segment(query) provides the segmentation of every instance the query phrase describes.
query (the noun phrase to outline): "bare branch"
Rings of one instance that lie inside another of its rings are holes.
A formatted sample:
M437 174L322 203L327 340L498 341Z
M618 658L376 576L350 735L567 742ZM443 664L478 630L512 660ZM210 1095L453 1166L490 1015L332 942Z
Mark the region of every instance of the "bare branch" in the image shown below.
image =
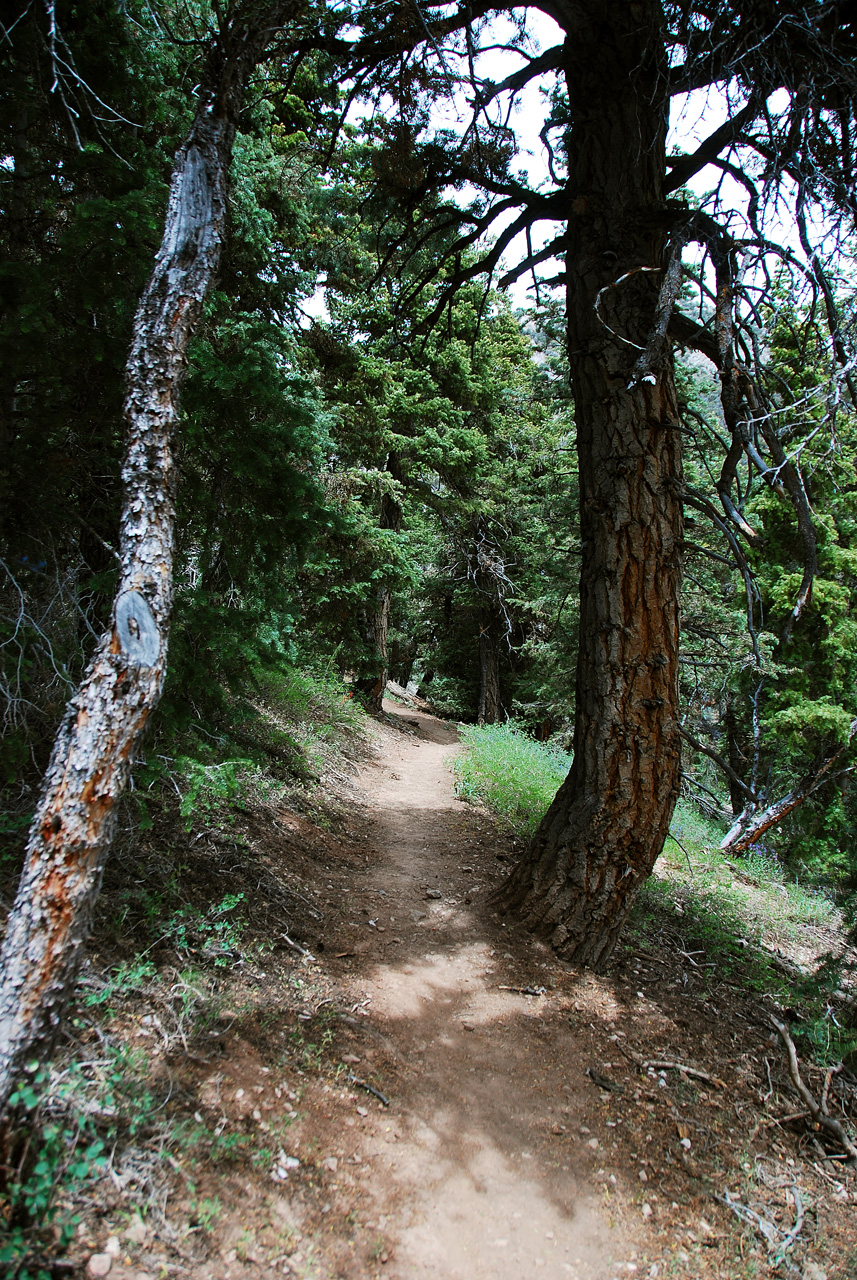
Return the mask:
M679 726L679 731L682 737L697 751L711 759L749 800L756 801L756 794L740 777L728 762L714 750L703 745L683 728Z
M671 172L664 185L665 194L672 192L685 184L689 179L719 156L721 151L736 142L747 124L755 118L759 109L759 99L755 95L737 114L729 119L705 140L692 154L675 158L669 162Z
M839 1142L851 1161L857 1162L857 1147L839 1122L826 1115L802 1079L795 1045L785 1025L769 1013L769 1020L782 1039L787 1051L789 1074L797 1092L805 1104L816 1126L832 1136Z

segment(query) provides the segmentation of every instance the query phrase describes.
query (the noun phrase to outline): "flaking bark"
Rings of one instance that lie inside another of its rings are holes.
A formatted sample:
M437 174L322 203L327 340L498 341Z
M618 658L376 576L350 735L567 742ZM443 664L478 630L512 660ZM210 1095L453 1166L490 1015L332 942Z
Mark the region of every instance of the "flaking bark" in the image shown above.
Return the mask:
M175 159L162 241L149 282L138 307L126 373L124 499L120 530L120 577L109 630L103 635L57 735L28 840L24 870L8 924L0 962L0 1111L4 1110L15 1080L33 1063L50 1054L81 960L116 820L118 802L126 786L138 743L163 689L172 594L175 510L175 468L173 441L188 344L218 266L225 229L228 175L238 112L248 78L270 36L272 26L286 18L290 5L247 2L230 8L210 56L193 123Z

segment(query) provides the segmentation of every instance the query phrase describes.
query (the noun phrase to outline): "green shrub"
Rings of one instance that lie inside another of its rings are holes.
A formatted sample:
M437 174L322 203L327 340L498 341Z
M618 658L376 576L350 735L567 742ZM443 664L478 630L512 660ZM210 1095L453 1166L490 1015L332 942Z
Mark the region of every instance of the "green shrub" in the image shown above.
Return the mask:
M535 741L513 723L480 727L462 727L460 736L467 749L453 764L457 795L466 800L481 800L519 835L528 836L533 833L568 773L571 757L557 745Z
M106 1164L105 1142L96 1135L91 1118L68 1105L75 1083L68 1076L58 1084L52 1082L48 1068L34 1066L31 1075L16 1086L8 1101L13 1125L24 1141L13 1144L13 1154L0 1191L0 1262L9 1267L5 1274L21 1280L46 1280L51 1273L40 1265L47 1230L55 1227L53 1245L62 1254L72 1239L78 1219L57 1206L58 1197L72 1198L103 1171Z
M215 966L224 967L236 956L241 954L241 938L247 924L231 914L245 897L244 892L225 896L220 903L213 906L204 914L190 905L173 912L167 923L165 936L169 937L176 949L182 953L200 952L206 957L214 960Z
M260 682L265 703L285 721L301 728L305 733L311 730L323 736L345 731L357 731L363 726L365 719L360 707L354 700L353 691L347 688L339 677L331 672L306 669L290 668L267 673Z

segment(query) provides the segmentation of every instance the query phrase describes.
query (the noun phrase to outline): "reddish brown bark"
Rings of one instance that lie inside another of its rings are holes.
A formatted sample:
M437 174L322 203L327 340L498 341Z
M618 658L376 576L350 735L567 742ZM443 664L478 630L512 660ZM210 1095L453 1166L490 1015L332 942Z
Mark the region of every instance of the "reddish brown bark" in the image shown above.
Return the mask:
M578 438L582 549L580 638L573 765L502 898L570 960L599 967L609 957L638 890L661 852L679 789L680 759L677 711L682 471L679 426L671 359L666 352L654 378L629 387L635 363L657 321L659 280L668 238L663 189L667 113L666 68L658 4L605 0L575 8L575 35L566 42L566 76L570 97L568 254L568 338Z
M227 181L237 116L248 78L270 36L271 27L287 17L290 4L246 2L229 7L201 86L193 125L176 156L162 242L136 316L132 345L126 372L124 496L120 535L121 572L110 628L102 638L59 730L30 833L22 878L9 920L0 963L0 1111L5 1105L15 1079L51 1049L80 964L115 823L118 801L126 786L138 742L163 689L172 594L175 471L173 439L188 344L219 262L227 209Z

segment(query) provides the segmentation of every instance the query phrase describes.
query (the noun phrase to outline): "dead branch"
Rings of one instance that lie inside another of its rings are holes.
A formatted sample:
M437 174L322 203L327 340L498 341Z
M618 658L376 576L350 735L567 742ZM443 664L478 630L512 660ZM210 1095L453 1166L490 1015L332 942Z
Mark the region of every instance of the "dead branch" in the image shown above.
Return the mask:
M314 958L308 951L295 942L285 933L281 933L280 936L283 941L288 947L304 957L313 960Z
M390 1099L374 1086L362 1079L357 1077L352 1073L349 1073L346 1078L348 1082L363 1089L375 1097L385 1106L390 1106Z
M654 326L647 339L646 346L637 361L628 383L628 391L643 381L655 382L658 372L662 365L668 342L668 330L671 317L682 287L682 252L686 239L686 231L682 231L669 242L666 251L666 265L660 290Z
M781 1264L785 1257L786 1253L792 1249L799 1236L802 1229L805 1217L805 1209L799 1189L797 1184L793 1184L790 1189L795 1209L795 1219L793 1225L775 1252L774 1266Z
M688 1066L684 1064L672 1061L645 1061L640 1064L643 1070L653 1069L658 1070L664 1070L673 1069L691 1077L699 1079L723 1089L727 1088L726 1083L719 1078Z
M754 1127L749 1136L749 1141L752 1142L756 1137L760 1130L774 1126L781 1126L794 1121L809 1118L811 1113L805 1110L801 1110L782 1117L774 1117L764 1120L760 1119Z
M779 1228L774 1224L737 1200L726 1190L723 1197L714 1197L721 1203L731 1210L739 1220L752 1226L768 1242L769 1250L777 1246L777 1239L780 1234Z
M756 808L745 810L721 842L721 850L735 855L743 853L769 829L798 807L826 782L831 769L849 747L857 732L857 719L851 722L847 741L822 763L820 767L808 774L787 794L760 811Z
M824 1112L804 1082L801 1076L796 1048L787 1028L772 1015L768 1015L770 1022L778 1032L786 1047L790 1077L796 1090L810 1112L814 1125L837 1139L850 1160L857 1162L857 1146L853 1143L842 1125Z
M679 726L679 731L682 737L697 751L713 760L723 771L743 794L751 801L756 801L757 797L750 787L744 782L724 758L712 749L701 744L685 730L683 726Z

